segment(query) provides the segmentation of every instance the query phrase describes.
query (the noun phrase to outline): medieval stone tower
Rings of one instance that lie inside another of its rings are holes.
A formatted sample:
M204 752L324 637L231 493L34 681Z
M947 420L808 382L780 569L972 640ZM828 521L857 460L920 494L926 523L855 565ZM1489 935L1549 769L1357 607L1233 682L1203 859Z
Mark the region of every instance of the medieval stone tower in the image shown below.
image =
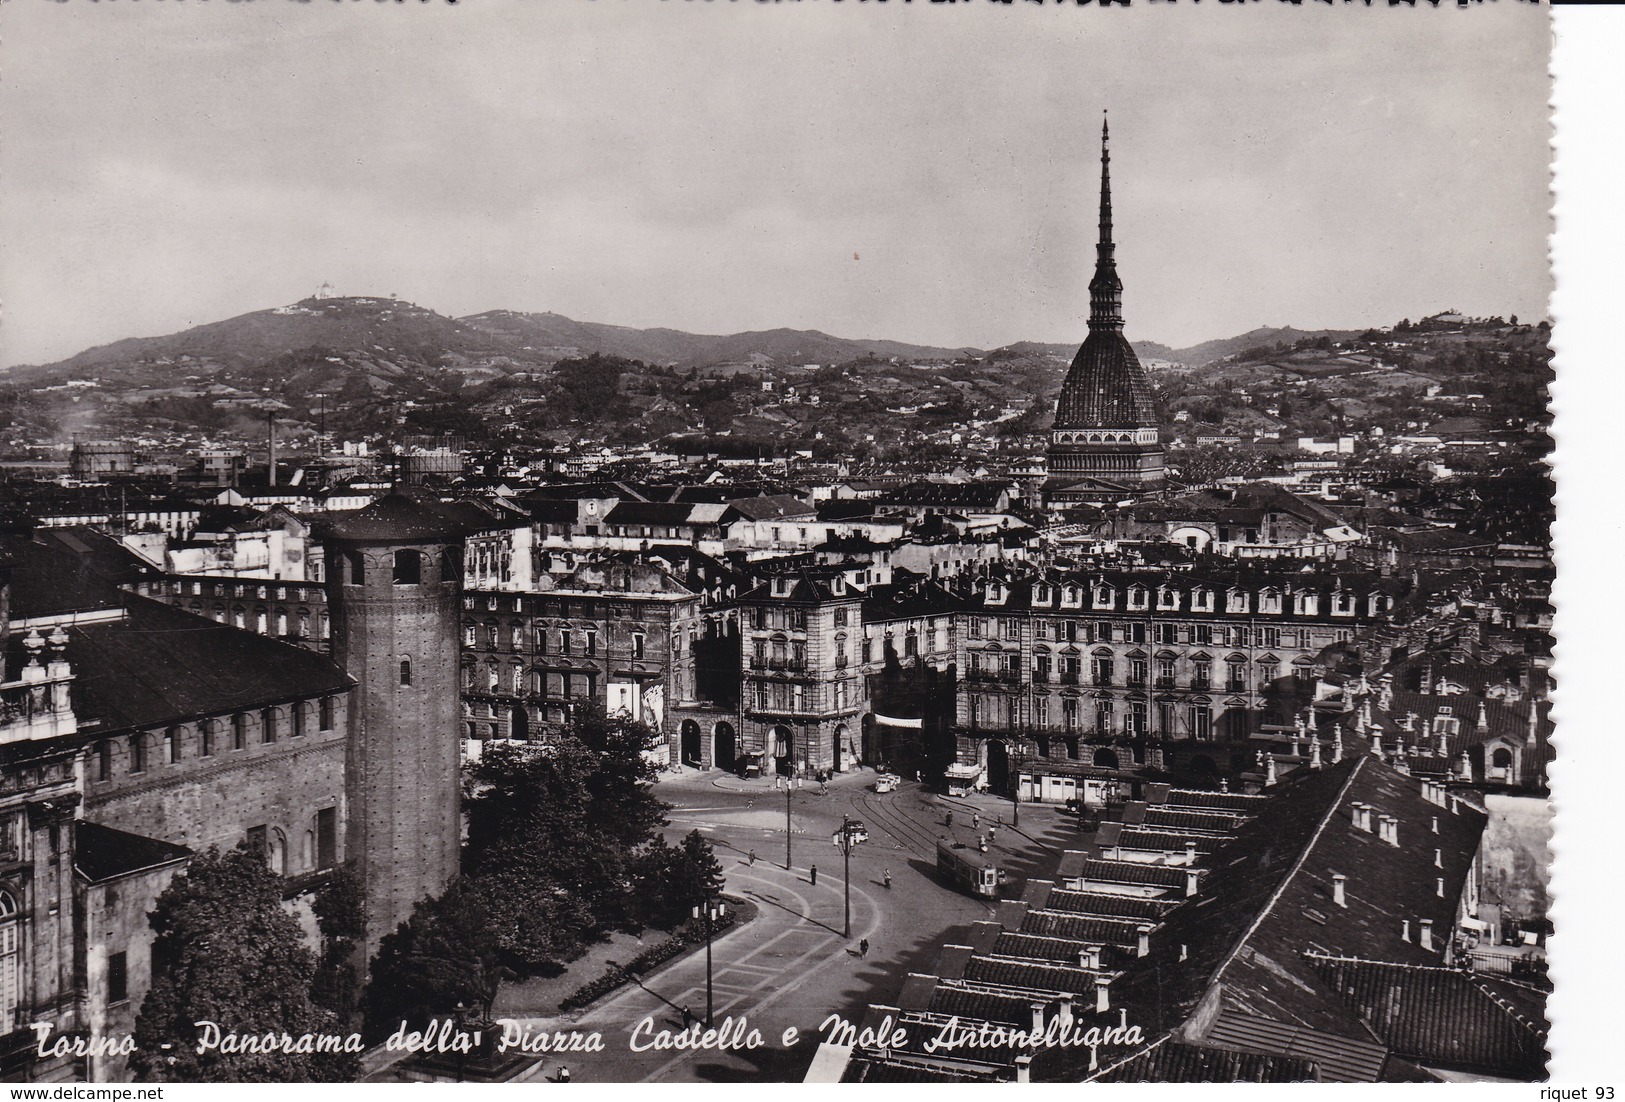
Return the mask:
M349 714L346 774L348 809L347 851L356 866L365 895L365 951L368 958L423 897L439 894L458 872L460 836L460 714L458 676L462 530L452 519L401 494L392 494L328 526L323 538L334 657L358 684Z

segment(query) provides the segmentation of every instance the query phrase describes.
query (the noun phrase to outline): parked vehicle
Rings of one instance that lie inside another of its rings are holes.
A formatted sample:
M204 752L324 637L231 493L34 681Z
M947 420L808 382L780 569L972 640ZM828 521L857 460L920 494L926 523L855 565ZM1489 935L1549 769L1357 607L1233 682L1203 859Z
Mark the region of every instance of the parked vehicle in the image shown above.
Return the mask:
M1004 879L993 858L969 846L958 843L939 842L937 846L938 871L947 881L973 895L991 899L996 896L998 886Z
M901 782L901 778L894 774L884 773L876 778L875 789L876 793L888 793L897 790Z
M869 841L869 835L863 823L857 820L850 820L843 826L850 844L854 846ZM832 843L837 848L842 848L842 830L838 829L832 836Z

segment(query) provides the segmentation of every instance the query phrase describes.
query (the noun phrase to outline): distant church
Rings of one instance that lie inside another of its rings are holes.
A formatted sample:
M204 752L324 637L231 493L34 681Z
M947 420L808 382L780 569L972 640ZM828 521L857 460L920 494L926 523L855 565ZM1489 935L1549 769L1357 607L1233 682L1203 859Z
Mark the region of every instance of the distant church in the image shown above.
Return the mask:
M1115 267L1109 168L1109 130L1102 124L1102 174L1096 271L1089 285L1091 306L1088 335L1071 364L1059 396L1047 456L1046 503L1054 505L1112 501L1141 496L1164 488L1166 472L1152 387L1123 331L1121 308L1122 285Z

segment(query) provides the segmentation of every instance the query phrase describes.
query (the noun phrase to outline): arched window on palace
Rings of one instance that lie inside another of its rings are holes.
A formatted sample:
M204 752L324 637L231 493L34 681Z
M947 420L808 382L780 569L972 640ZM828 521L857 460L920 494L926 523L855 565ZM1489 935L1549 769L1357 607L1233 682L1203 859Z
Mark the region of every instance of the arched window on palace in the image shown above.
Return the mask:
M16 900L9 892L0 891L0 1018L9 1023L16 1020L22 993L21 963L23 958L22 949L23 930Z

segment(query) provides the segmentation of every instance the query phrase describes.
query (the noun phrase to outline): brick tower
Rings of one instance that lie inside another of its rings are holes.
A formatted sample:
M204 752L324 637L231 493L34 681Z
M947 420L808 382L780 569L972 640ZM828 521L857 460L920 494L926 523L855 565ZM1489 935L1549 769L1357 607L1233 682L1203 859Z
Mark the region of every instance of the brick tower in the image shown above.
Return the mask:
M334 657L358 684L349 715L346 767L349 851L365 894L365 953L369 961L382 937L394 931L423 897L439 894L458 872L460 838L460 713L458 679L462 528L450 518L403 495L392 494L328 525L323 538Z

